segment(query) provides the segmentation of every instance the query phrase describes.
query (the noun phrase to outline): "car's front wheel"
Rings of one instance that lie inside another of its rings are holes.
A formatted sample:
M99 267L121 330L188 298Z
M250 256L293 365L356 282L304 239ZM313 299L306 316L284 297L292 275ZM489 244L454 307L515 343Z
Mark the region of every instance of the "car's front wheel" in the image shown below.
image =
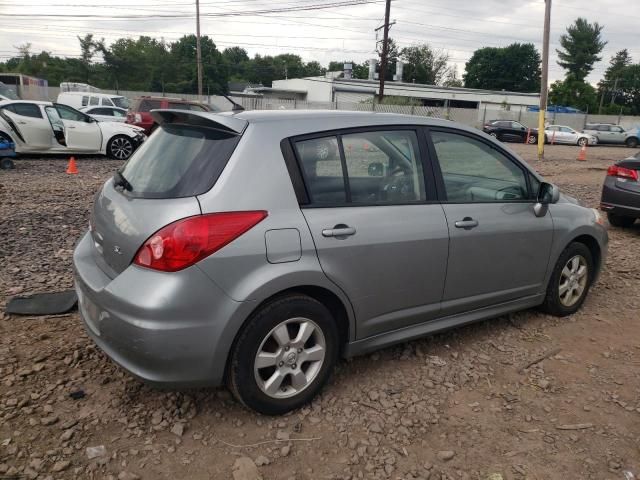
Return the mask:
M588 145L588 139L583 137L581 138L579 138L577 143L580 147Z
M636 218L628 216L620 215L612 213L608 213L607 216L609 222L612 226L622 228L630 228L635 222Z
M131 138L125 135L119 135L112 138L109 142L107 146L107 155L111 158L118 160L127 160L131 156L135 149L133 141Z
M549 314L562 317L575 313L582 305L587 295L593 279L594 268L592 254L588 247L582 243L573 242L561 254L552 273L541 309Z
M638 146L639 142L637 138L633 137L626 139L626 143L627 147L631 148L635 148Z
M227 383L234 396L247 407L267 415L279 415L299 407L311 401L327 381L338 358L339 346L339 335L335 321L327 307L313 298L300 294L291 294L271 301L254 313L243 328L232 351L227 374Z

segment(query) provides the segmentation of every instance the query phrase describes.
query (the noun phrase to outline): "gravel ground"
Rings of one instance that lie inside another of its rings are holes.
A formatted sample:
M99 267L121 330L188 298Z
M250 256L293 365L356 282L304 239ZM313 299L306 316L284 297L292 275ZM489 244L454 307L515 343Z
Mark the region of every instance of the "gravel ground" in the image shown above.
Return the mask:
M637 330L640 278L640 226L624 231L612 228L607 266L580 313L560 320L532 310L476 324L340 363L330 384L312 405L280 418L261 417L240 407L223 388L182 392L155 390L126 375L98 350L85 334L77 314L51 317L15 317L0 313L0 478L193 479L481 479L628 479L640 469L640 337ZM20 159L15 170L0 173L0 309L12 295L69 288L72 284L71 257L74 244L87 227L91 198L120 162L89 158L79 159L79 176L65 176L65 159ZM545 162L535 162L535 147L515 144L515 148L551 181L589 206L597 206L606 166L633 153L625 148L590 148L588 162L576 162L577 147L549 146ZM550 356L526 369L522 367L551 352ZM69 394L82 390L85 396L74 400Z

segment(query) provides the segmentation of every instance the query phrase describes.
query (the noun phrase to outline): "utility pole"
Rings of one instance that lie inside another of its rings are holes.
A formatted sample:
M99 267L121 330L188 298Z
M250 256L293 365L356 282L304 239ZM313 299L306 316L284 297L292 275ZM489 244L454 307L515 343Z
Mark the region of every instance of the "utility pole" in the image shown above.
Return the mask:
M611 103L609 103L613 106L615 102L615 100L617 96L617 90L619 78L616 78L615 80L613 89L612 94Z
M384 95L384 85L387 67L388 55L389 32L390 22L389 24L390 16L390 10L391 0L386 0L385 15L385 21L383 27L383 44L379 77L379 102L382 102Z
M196 51L197 71L198 93L199 100L202 100L203 88L202 60L201 54L200 23L200 17L199 0L196 0Z
M538 156L539 160L544 159L544 142L545 116L548 98L548 81L549 59L549 42L550 32L551 12L552 0L545 0L545 12L544 27L543 46L542 65L541 88L538 129Z

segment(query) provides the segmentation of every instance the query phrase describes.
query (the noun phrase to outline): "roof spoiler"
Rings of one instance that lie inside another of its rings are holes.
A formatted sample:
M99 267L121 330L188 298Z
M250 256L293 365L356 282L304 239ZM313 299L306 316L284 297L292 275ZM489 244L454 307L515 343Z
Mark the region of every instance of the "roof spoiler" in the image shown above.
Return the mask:
M242 134L248 124L248 122L235 116L220 115L211 113L199 112L180 110L163 110L151 110L150 113L154 120L159 124L183 124L213 128L238 135Z

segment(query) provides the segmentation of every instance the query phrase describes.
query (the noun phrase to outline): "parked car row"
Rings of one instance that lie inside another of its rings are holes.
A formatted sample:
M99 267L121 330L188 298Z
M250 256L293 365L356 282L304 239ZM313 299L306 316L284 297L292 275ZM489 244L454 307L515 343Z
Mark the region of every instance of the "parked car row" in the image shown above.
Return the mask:
M583 146L587 145L608 144L626 145L627 147L634 148L640 145L640 129L625 130L622 126L611 124L604 124L586 124L585 128L580 132L568 126L560 125L549 125L544 128L545 143L553 143ZM484 132L502 141L534 144L538 142L538 129L528 127L516 121L506 120L490 120L483 125Z

